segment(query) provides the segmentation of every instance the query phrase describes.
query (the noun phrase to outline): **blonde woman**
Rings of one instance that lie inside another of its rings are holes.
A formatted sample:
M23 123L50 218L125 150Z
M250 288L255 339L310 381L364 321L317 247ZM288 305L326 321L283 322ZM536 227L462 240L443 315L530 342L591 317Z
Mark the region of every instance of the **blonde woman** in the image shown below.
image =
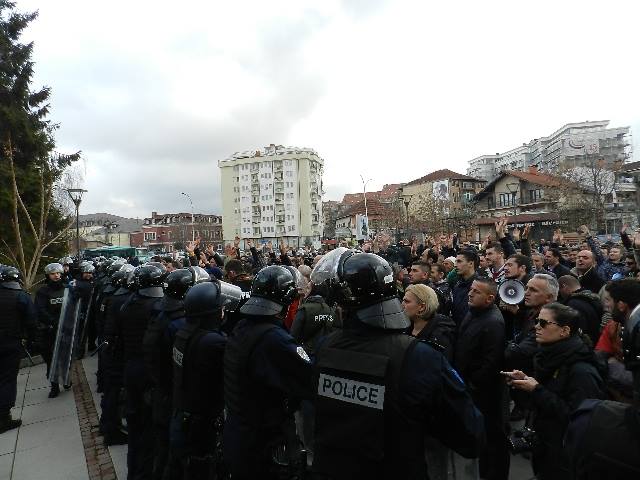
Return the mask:
M456 327L455 323L449 317L436 313L439 307L438 296L432 288L421 283L407 286L402 302L403 308L412 325L409 329L409 334L427 343L445 355L449 361L452 358Z

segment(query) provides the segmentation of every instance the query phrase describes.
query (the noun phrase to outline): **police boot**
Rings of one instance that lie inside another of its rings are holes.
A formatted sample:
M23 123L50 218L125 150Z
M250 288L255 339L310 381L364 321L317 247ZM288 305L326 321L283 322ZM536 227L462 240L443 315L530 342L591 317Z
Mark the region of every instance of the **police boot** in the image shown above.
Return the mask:
M128 443L128 435L119 430L117 430L110 434L104 434L104 443L106 446L117 445L124 445Z
M2 419L0 421L0 434L18 427L23 423L20 419L12 419L11 414L9 413L2 416Z
M48 398L54 398L58 396L60 392L60 388L58 383L51 382L51 389L48 395Z
M63 386L65 390L70 390L72 386L72 385L71 381L69 384L66 384Z

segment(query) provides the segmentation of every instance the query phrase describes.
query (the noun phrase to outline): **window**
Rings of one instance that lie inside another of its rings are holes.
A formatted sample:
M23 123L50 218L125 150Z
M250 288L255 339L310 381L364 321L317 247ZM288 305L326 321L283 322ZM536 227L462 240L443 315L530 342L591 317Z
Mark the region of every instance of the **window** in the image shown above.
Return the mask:
M145 232L144 235L144 239L145 241L156 240L156 232Z
M542 197L542 193L540 189L535 189L533 190L529 190L529 199L531 203L533 203L539 201Z

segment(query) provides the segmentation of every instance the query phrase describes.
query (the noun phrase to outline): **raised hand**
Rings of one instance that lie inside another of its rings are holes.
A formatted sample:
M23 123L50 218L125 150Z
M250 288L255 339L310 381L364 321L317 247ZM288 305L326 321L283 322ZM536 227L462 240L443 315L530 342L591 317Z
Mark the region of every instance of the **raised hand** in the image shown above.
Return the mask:
M526 225L520 235L520 237L522 240L526 240L528 238L531 226L530 225Z
M235 236L234 241L234 247L237 249L239 246L241 240L239 236Z
M254 246L252 240L250 239L246 239L245 242L248 249L250 249Z
M636 248L640 249L640 231L634 234L633 240L633 244L634 248Z

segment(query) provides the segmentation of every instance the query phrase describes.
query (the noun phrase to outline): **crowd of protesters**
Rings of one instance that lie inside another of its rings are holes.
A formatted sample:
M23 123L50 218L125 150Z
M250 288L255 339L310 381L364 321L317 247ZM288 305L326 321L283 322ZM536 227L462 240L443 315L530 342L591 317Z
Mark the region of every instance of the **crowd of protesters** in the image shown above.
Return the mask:
M495 223L495 235L488 235L481 244L460 240L456 234L434 234L395 243L385 233L353 245L353 249L383 257L393 269L393 279L405 314L412 324L405 332L442 353L460 375L477 409L482 413L486 440L476 460L468 461L456 478L508 479L512 454L527 454L538 480L572 478L571 460L563 444L571 413L586 399L610 399L631 404L637 395L631 374L625 367L620 324L640 302L639 262L640 256L640 231L631 236L623 228L620 242L599 242L584 225L578 229L581 240L567 243L561 230L556 230L551 241L531 242L529 226L509 230L506 218ZM200 266L211 281L224 280L250 295L254 277L267 266L284 265L294 276L298 292L282 319L283 326L313 361L318 346L331 331L342 328L343 313L327 285L312 283L312 270L326 252L309 247L293 248L282 242L275 247L271 242L258 245L247 239L242 250L237 236L233 244L226 245L223 255L198 240L187 244L185 258L158 255L151 258L151 264L164 269L166 274ZM427 438L425 456L430 480L450 478L452 454L445 445L434 438ZM309 452L313 451L313 405L305 400L298 413L299 434ZM56 271L47 272L53 282L68 283L68 261ZM500 288L507 280L520 287L520 295L507 298ZM237 312L230 311L225 321L233 327L238 322ZM127 438L115 435L109 443L124 443ZM129 271L122 275L122 292L127 286ZM110 270L103 268L106 286L109 281ZM53 398L60 390L52 383ZM8 415L7 428L13 428Z

